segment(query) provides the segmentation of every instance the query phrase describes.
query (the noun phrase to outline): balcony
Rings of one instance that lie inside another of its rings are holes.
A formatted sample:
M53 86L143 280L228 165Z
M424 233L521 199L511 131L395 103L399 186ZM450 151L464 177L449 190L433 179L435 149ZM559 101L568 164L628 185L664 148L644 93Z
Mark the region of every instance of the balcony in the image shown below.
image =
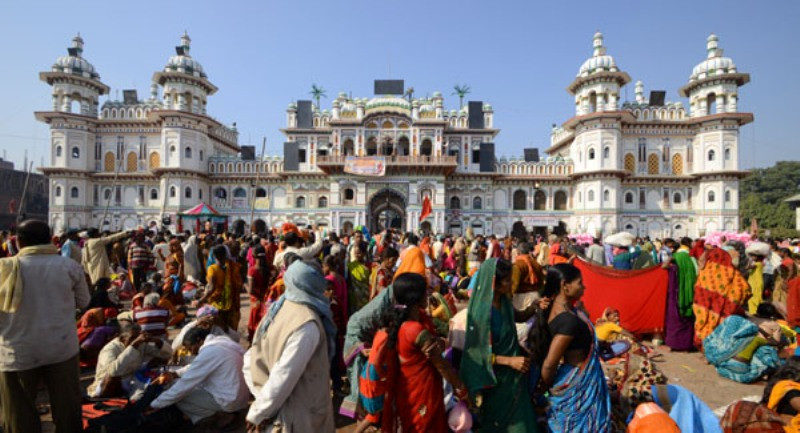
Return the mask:
M447 175L452 173L456 169L458 164L456 156L427 156L419 155L417 156L380 156L385 159L387 174L396 174L412 172L422 174L435 174L439 173ZM316 156L316 164L319 169L328 174L339 173L343 173L347 156L343 155Z

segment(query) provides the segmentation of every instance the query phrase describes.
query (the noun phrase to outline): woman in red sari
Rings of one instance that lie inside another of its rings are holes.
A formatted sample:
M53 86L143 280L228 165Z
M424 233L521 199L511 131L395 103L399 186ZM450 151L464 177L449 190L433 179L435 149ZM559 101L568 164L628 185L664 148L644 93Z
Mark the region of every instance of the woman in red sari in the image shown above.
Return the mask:
M253 248L252 256L253 258L253 264L247 271L248 291L250 295L250 314L248 322L248 331L249 335L248 339L251 341L258 325L266 312L265 298L270 282L271 267L266 260L266 251L263 246L258 245Z
M424 433L449 433L444 404L442 377L452 384L458 397L465 400L467 396L466 387L451 365L442 357L443 341L436 337L431 320L425 313L427 302L425 278L418 274L406 273L398 276L394 282L393 287L396 304L388 316L385 328L377 333L371 350L383 350L381 346L386 345L387 349L394 351L397 358L394 370L386 373L388 383L381 424L383 432Z

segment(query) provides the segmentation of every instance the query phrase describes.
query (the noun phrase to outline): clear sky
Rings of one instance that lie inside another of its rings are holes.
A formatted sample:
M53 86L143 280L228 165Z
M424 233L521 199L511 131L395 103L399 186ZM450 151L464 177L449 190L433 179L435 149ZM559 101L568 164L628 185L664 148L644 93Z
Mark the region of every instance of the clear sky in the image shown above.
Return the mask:
M137 88L141 100L148 97L152 74L163 67L185 29L192 39L192 52L220 91L209 99L208 113L226 124L237 122L241 144L260 145L263 135L268 138L267 154L280 153L287 103L308 98L312 82L325 87L328 97L321 102L325 109L340 90L358 97L371 97L373 79L401 78L421 96L442 90L447 110L458 108L458 98L450 95L454 84L468 84L473 91L467 99L487 101L495 108L498 155L522 155L522 147L548 147L551 124L563 122L574 114L573 99L565 90L590 52L593 32L603 31L608 52L624 72L645 83L645 90L667 90L667 100L680 100L676 90L686 83L692 68L705 57L705 39L713 31L740 71L751 73L751 82L740 91L739 110L755 113L755 122L741 130L741 167L746 168L769 166L777 160L797 160L800 90L800 1L542 1L405 0L277 1L5 1L0 4L0 38L3 52L0 73L0 147L20 168L25 150L36 164L50 156L48 127L35 121L33 112L51 110L50 88L37 77L65 52L77 31L85 38L84 56L94 65L114 97L124 89ZM621 92L624 99L633 100L633 83Z

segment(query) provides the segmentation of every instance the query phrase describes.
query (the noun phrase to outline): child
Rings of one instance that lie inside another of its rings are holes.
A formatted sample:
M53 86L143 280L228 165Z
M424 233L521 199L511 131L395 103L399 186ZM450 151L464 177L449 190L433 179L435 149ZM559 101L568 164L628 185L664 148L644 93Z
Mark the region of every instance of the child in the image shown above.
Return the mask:
M639 344L637 338L630 332L620 326L620 315L618 310L609 306L604 311L601 317L597 320L595 328L600 350L601 356L605 361L622 355L632 349L642 355L652 359L662 355L660 354L654 354L651 349Z

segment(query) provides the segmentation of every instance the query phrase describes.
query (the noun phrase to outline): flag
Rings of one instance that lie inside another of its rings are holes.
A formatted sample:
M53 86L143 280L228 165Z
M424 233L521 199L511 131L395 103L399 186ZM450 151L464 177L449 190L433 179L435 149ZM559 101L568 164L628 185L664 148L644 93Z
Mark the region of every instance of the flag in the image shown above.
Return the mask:
M432 213L432 208L430 198L429 196L425 196L423 200L422 209L419 220L421 222Z

